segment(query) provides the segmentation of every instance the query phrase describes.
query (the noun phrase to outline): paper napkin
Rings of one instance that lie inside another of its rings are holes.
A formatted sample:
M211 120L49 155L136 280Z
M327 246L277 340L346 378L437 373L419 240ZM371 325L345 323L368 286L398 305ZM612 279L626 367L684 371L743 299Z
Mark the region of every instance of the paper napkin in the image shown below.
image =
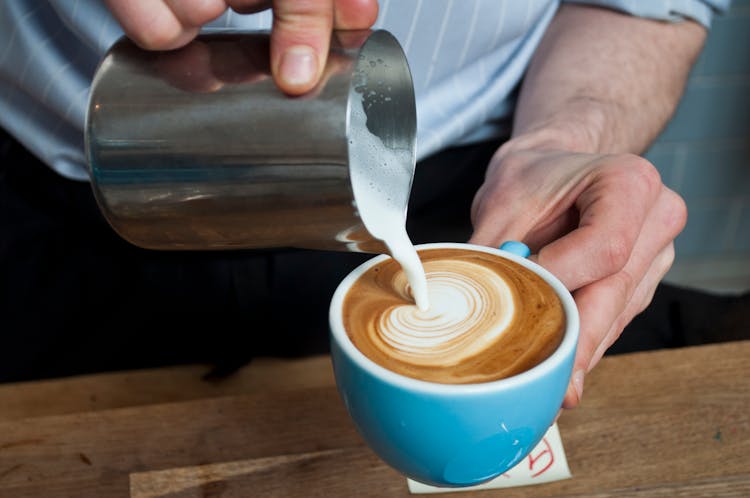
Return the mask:
M444 488L426 485L407 478L409 491L414 494L444 493L513 487L545 483L570 478L571 475L557 425L556 423L550 427L540 443L530 452L528 456L511 469L493 480L479 485L460 488Z

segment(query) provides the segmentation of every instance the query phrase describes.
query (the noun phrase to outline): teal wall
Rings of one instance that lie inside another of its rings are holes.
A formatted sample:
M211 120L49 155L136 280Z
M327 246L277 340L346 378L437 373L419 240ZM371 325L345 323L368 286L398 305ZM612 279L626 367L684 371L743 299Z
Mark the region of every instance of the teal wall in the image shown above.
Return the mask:
M696 263L702 263L702 272L710 271L705 264L713 261L738 284L750 286L750 0L735 0L727 15L716 17L704 49L691 74L682 100L674 117L646 155L659 169L666 184L681 194L688 204L688 224L676 242L676 268L672 274L675 280L690 279L691 271L696 272ZM733 268L726 268L729 260Z

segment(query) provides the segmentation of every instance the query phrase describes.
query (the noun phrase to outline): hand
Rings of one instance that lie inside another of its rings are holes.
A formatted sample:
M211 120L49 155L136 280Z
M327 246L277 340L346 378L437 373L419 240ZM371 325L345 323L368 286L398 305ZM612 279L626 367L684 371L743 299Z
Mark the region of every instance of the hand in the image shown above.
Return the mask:
M211 39L196 39L182 47L171 51L153 53L149 60L150 71L157 77L182 90L195 93L211 93L219 90L228 84L259 82L271 78L269 55L269 39L264 35L245 35L240 38L230 37ZM328 80L333 76L340 73L350 71L351 59L336 51L329 53L326 65L318 85L304 95L312 98L323 90ZM347 48L346 43L351 36L366 34L364 30L363 31L337 32L332 38L332 43L343 48ZM361 46L362 40L356 40L356 46Z
M348 30L367 29L376 21L378 10L377 0L136 0L106 0L107 5L128 36L143 48L153 50L169 50L184 46L196 36L203 25L218 17L229 8L241 13L253 13L272 8L274 16L270 49L271 71L278 88L291 95L300 95L314 88L323 74L329 49L332 29Z
M585 374L590 371L619 336L626 325L650 303L657 285L672 264L674 257L673 240L686 223L686 206L678 195L663 185L656 169L645 159L631 155L605 155L578 153L549 149L525 149L510 141L500 148L491 161L484 183L475 196L471 214L475 230L470 242L496 247L505 240L523 240L532 250L532 258L559 278L572 293L579 309L581 329L572 378L562 406L570 409L580 402Z

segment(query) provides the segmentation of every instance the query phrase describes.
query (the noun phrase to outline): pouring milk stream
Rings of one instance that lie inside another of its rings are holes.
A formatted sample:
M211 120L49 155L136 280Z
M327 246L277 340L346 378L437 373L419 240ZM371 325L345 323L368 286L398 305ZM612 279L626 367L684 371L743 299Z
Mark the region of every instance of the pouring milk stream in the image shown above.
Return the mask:
M394 290L404 298L404 304L389 311L386 320L378 326L379 339L418 362L431 362L449 352L456 361L485 347L507 328L514 315L514 294L505 280L482 266L452 262L448 266L429 264L427 273L406 231L406 215L414 165L413 150L390 145L367 126L367 111L388 99L388 86L377 80L368 86L367 78L363 77L355 88L362 98L351 98L350 119L362 126L352 126L350 138L351 164L350 171L351 183L359 215L369 234L383 241L393 259L400 265L409 286L395 282ZM495 310L491 320L483 319L490 311ZM416 307L409 303L410 297L415 301ZM454 351L459 343L461 352Z
M411 183L413 167L413 157L410 151L384 147L380 139L364 126L354 129L350 139L358 144L352 158L351 181L360 217L370 234L384 242L393 258L400 264L408 280L412 295L420 311L426 311L430 308L425 271L415 249L406 232L406 210L410 189L402 187ZM363 99L352 99L352 119L363 123L367 120L363 106Z

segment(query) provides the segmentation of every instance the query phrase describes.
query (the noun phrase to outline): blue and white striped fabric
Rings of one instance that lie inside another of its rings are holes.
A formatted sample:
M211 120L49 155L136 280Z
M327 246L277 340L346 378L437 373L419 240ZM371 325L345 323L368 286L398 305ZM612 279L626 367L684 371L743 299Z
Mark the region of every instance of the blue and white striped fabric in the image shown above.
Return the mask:
M559 0L383 0L376 26L391 31L404 47L414 76L418 114L418 157L422 158L447 146L489 138L505 131L503 126L513 109L512 94L549 22L558 8ZM59 173L73 179L87 180L83 147L83 127L91 77L100 58L123 32L99 0L0 0L0 125ZM730 0L584 0L580 2L599 5L650 18L674 21L689 17L708 26L713 13L727 9ZM229 11L206 28L269 29L271 22L271 12L245 16Z

